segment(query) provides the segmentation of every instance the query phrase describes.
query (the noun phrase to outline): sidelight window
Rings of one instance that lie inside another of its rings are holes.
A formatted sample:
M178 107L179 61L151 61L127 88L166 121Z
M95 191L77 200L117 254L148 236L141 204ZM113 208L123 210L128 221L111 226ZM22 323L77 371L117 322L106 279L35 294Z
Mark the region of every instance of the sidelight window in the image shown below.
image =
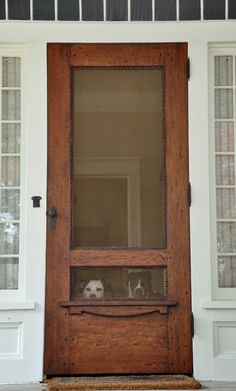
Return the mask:
M236 49L212 49L210 58L211 66L214 71L211 76L212 106L211 127L212 163L212 175L214 191L213 200L214 210L212 210L213 224L213 241L214 245L213 252L215 255L215 294L216 298L233 298L234 292L232 288L236 288L236 214L235 193L236 189L235 164L235 158L236 146L235 142L236 100Z
M0 136L0 290L17 290L19 287L19 267L20 247L19 243L20 235L20 198L21 176L21 143L22 121L21 109L22 81L21 75L22 71L21 56L8 56L2 55L0 58L0 85L1 89L0 98L0 103L1 107L0 114L1 121Z

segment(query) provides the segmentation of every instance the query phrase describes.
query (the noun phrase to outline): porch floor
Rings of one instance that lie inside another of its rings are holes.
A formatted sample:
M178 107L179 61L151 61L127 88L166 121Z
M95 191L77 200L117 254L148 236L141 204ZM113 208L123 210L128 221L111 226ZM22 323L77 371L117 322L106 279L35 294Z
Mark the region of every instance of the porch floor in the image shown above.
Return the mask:
M38 384L33 384L13 385L0 385L0 391L46 391L46 385L37 383ZM236 382L201 382L202 386L202 389L214 391L223 391L230 390L228 391L236 390Z

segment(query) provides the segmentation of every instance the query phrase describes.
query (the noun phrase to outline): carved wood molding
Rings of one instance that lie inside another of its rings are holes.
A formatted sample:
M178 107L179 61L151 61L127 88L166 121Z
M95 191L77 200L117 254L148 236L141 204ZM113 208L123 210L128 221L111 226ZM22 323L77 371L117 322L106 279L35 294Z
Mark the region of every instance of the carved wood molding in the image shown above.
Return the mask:
M61 303L61 306L68 308L69 314L72 315L76 315L89 314L98 316L113 317L122 317L139 316L153 313L158 312L165 315L168 314L169 308L177 305L177 302L170 300L161 302L157 302L133 301L97 301L93 300L95 301L65 302Z

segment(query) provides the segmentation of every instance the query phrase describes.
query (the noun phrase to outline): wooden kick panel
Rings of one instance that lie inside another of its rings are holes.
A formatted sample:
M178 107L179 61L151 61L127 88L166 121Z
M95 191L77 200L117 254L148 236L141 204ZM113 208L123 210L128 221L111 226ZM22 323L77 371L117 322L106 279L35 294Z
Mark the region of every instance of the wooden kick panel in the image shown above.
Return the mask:
M69 370L70 374L90 373L91 374L103 374L106 367L106 373L160 373L168 372L169 368L168 363L168 339L167 316L156 314L151 314L135 317L115 318L95 316L90 314L84 314L81 316L71 316L70 330L69 334L70 354L70 361ZM156 323L156 327L152 326Z

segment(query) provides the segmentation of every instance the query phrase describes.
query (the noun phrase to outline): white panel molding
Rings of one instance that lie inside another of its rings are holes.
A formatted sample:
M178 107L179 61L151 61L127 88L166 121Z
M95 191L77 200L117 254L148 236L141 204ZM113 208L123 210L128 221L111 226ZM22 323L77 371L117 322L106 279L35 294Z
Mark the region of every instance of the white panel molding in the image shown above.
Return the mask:
M14 360L21 359L22 357L22 323L8 322L10 323L0 323L0 361L3 360Z
M36 303L33 301L30 301L26 302L0 302L0 311L15 310L34 310L36 307Z
M236 309L236 301L232 300L226 301L222 300L215 301L210 300L206 301L202 301L202 307L203 309L212 310L229 310Z
M232 359L236 360L236 321L215 321L217 322L213 322L213 344L214 356L221 359Z

